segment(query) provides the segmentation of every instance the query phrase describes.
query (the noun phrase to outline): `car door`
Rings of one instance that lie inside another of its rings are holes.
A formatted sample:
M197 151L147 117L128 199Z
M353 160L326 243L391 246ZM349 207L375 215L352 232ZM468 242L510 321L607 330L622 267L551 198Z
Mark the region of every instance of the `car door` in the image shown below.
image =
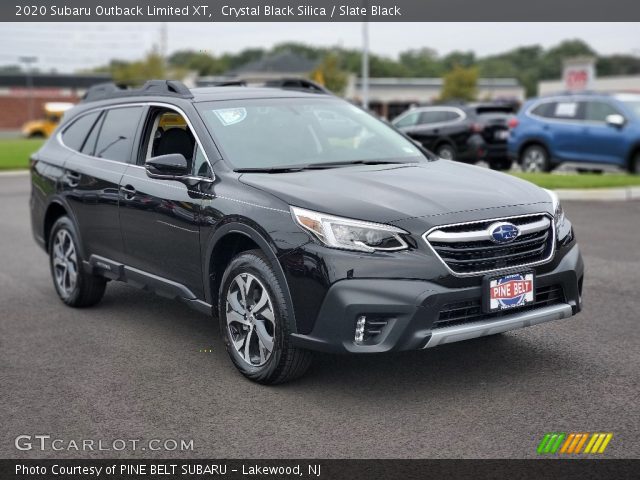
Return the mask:
M61 141L74 152L66 159L62 184L62 192L80 228L80 234L85 256L96 255L119 261L123 253L123 246L119 223L118 204L119 198L118 194L119 182L127 167L140 117L142 107L129 107L93 111L81 116L69 128L62 132ZM76 135L72 132L84 124L83 129L88 127L86 136ZM117 132L112 127L118 125Z
M207 168L203 169L198 159L203 154L197 152L195 137L189 125L168 125L167 130L163 130L157 115L167 109L151 107L147 113L135 164L129 165L120 183L120 219L127 265L147 274L155 276L160 283L158 293L188 297L192 293L201 299L203 291L199 221L203 196L197 184L189 185L181 181L152 179L148 176L144 164L145 159L157 154L182 153L193 165L194 173L209 176L211 171ZM185 144L185 135L171 135L171 140L167 135L176 128L193 135L193 143ZM164 136L157 134L161 129Z
M628 146L624 140L625 125L619 126L608 125L606 120L609 115L621 115L621 113L611 104L603 100L589 100L583 102L584 116L585 120L584 129L584 138L580 145L581 150L581 155L585 161L600 163L624 164L625 160L625 150Z
M580 102L571 99L557 101L554 105L554 109L551 113L551 117L552 121L544 124L543 129L548 131L553 147L554 155L563 161L584 161L582 142L584 141L585 129L585 125L582 117L583 114Z

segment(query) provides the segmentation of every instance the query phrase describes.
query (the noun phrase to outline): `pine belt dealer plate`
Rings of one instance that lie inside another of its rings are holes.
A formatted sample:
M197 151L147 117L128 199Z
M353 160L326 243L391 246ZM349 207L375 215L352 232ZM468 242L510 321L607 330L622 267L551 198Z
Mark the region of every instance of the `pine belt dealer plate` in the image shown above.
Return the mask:
M484 279L483 284L483 304L485 312L493 312L517 308L525 306L534 302L535 298L535 276L533 272L526 272L524 273L515 273L497 277L489 277Z

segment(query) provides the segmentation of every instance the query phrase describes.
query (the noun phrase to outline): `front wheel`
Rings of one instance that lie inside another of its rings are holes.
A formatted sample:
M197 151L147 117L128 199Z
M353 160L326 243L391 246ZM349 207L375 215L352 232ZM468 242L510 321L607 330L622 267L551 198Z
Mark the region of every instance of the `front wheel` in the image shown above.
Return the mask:
M539 145L531 145L524 150L519 161L524 172L549 172L551 169L549 154L545 148Z
M450 160L455 160L455 152L454 148L450 145L446 144L442 144L444 145L439 146L436 151L437 156L443 159Z
M78 238L74 225L67 216L62 216L55 223L52 228L49 240L50 269L57 294L64 303L72 307L87 307L97 304L102 298L106 288L106 279L85 272L82 267Z
M304 374L310 364L311 353L293 346L290 341L289 312L285 301L284 290L267 258L258 250L251 250L240 254L231 261L222 278L219 294L219 310L220 328L227 351L236 368L249 379L264 384L274 384L287 382Z

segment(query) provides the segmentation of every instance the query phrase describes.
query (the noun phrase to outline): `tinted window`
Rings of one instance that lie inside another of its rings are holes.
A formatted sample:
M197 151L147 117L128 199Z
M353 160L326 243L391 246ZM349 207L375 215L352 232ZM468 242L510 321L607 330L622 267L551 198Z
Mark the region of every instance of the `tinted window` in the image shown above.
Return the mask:
M421 114L419 124L426 124L448 122L454 121L460 117L458 113L451 111L435 110L430 111L426 111Z
M87 138L82 147L81 152L87 155L94 155L96 142L102 123L104 116L97 120L91 129L91 130Z
M556 106L556 102L546 102L538 105L530 111L534 115L546 118L552 118Z
M606 122L607 116L614 114L620 114L614 107L609 104L605 102L599 101L590 101L585 103L585 120L591 121Z
M134 139L142 111L142 107L126 107L107 110L100 131L95 150L95 156L102 158L123 162L127 162L130 158Z
M394 122L394 125L398 127L407 127L415 125L418 119L419 114L416 112L407 115L403 117L403 118L396 122Z
M63 143L68 147L79 152L87 136L99 114L99 112L93 112L95 113L90 113L79 118L63 131L62 137Z

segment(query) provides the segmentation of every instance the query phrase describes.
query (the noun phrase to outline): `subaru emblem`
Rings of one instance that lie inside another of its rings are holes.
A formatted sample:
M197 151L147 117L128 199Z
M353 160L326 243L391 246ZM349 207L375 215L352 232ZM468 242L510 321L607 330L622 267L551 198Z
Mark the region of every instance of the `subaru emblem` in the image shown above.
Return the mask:
M500 223L495 223L489 226L488 230L491 240L495 243L502 244L509 243L516 239L519 234L519 230L514 224L506 222L498 222Z

